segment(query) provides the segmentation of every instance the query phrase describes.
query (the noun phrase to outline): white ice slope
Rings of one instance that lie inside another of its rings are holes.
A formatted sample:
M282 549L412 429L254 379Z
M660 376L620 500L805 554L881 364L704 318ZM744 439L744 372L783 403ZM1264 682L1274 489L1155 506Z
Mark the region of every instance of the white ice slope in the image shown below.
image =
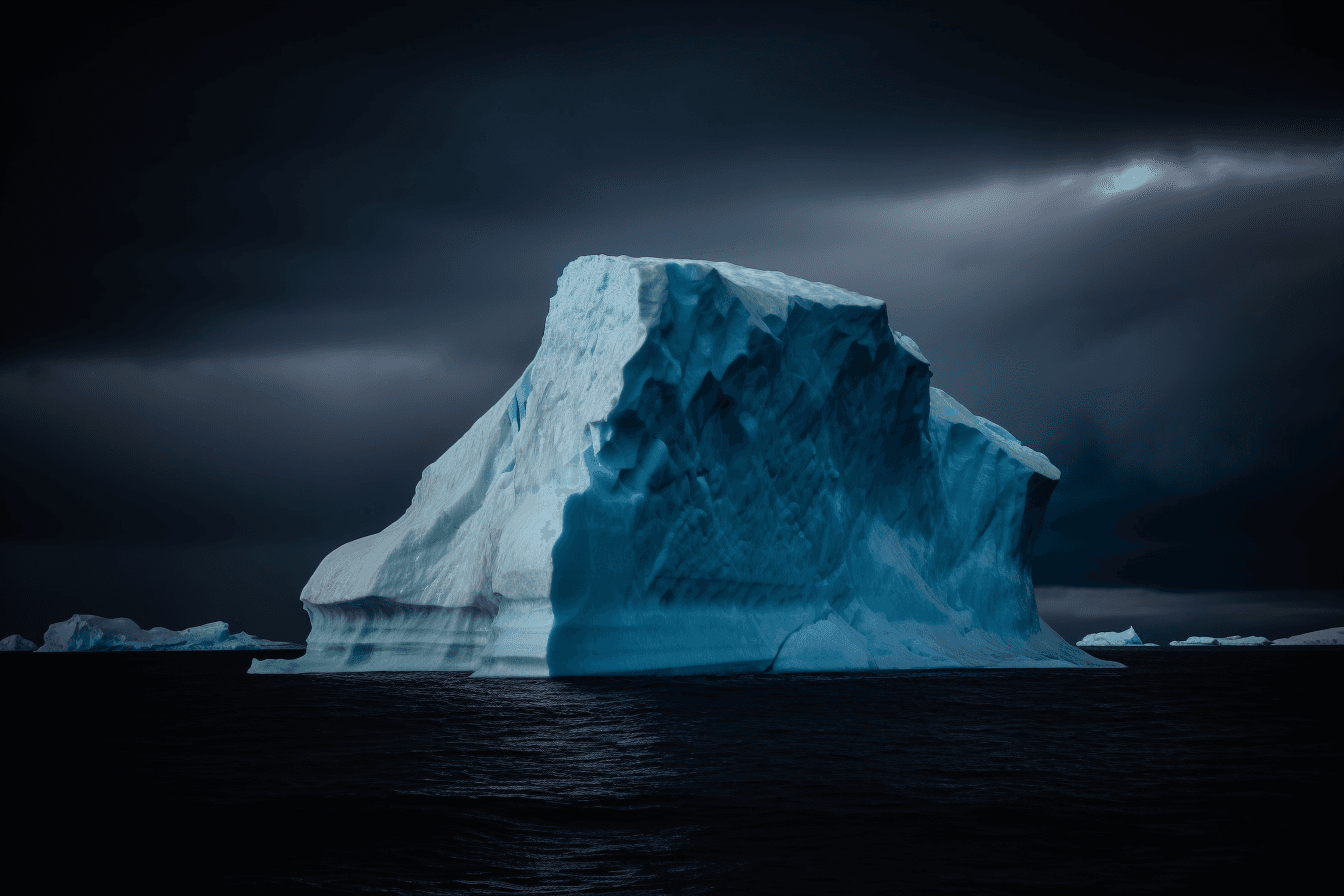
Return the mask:
M37 652L114 651L171 650L175 651L269 649L293 648L301 645L264 640L245 633L230 634L228 623L214 622L177 631L159 627L144 631L133 620L123 617L110 619L93 615L75 614L68 620L50 625Z
M540 349L516 385L424 474L409 509L386 530L340 547L322 562L301 594L312 623L306 654L298 660L253 662L252 672L443 669L495 676L888 669L952 666L1109 666L1060 640L1037 616L1030 573L1031 546L1059 472L1047 459L929 385L930 366L912 339L891 330L883 303L835 287L721 263L589 255L566 266L551 304Z

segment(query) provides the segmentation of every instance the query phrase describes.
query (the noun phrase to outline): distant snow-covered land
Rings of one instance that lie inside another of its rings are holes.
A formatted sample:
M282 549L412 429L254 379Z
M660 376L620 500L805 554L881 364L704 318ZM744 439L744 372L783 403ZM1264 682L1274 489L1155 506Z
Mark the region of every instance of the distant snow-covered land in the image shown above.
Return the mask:
M68 620L50 625L37 652L132 651L156 650L169 651L286 649L302 646L290 643L270 641L244 633L230 634L228 623L214 622L177 631L161 627L143 630L133 620L123 617L110 619L93 615L75 614Z
M1174 591L1133 587L1084 587L1068 585L1036 585L1035 592L1037 606L1042 620L1072 643L1092 633L1119 632L1130 626L1142 631L1148 640L1162 644L1185 639L1190 632L1252 632L1274 638L1327 629L1344 621L1344 592L1336 591L1291 589Z
M1234 636L1220 637L1192 636L1186 639L1170 641L1170 646L1264 646L1271 643L1267 638L1256 636Z
M1274 640L1272 644L1287 646L1311 646L1344 645L1344 627L1335 627Z

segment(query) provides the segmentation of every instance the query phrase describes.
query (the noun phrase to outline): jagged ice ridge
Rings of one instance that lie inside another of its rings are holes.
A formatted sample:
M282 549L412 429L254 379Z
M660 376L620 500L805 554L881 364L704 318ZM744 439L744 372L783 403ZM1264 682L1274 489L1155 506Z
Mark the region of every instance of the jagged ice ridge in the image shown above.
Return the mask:
M588 256L567 265L551 303L541 347L517 383L424 473L409 509L386 529L338 548L321 563L300 595L312 626L303 658L254 662L251 671L468 670L481 677L1035 666L1113 666L1066 643L1038 619L1030 572L1031 547L1059 472L1046 458L930 385L930 365L913 340L890 328L884 303L836 287L715 262Z

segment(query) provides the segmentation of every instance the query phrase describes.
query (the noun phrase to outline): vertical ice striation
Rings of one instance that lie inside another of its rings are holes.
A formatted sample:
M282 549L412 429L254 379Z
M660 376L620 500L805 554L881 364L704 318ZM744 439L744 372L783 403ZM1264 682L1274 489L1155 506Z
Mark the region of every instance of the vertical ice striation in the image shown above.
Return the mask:
M1106 665L1062 641L1037 615L1030 573L1031 547L1059 471L1049 461L930 385L930 366L912 339L891 330L884 303L834 287L721 263L588 255L567 265L552 301L540 350L517 383L453 447L425 471L409 510L383 532L346 544L323 560L301 595L313 624L306 655L296 661L256 661L254 672L443 669L497 676Z

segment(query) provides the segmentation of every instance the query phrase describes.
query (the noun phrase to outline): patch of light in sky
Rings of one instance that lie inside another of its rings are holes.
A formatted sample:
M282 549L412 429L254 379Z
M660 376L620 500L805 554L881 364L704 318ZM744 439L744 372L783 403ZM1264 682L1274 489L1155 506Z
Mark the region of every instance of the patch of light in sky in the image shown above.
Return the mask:
M1160 178L1162 174L1161 170L1147 163L1130 166L1117 174L1105 176L1098 181L1096 189L1101 195L1108 196L1131 191Z
M1073 172L1057 171L1038 178L999 178L956 189L857 204L847 199L844 204L850 213L866 217L874 205L880 208L880 219L900 227L906 240L915 234L944 236L953 235L1020 233L1029 221L1042 226L1071 220L1077 215L1101 213L1113 203L1159 190L1165 193L1218 188L1236 183L1286 181L1314 174L1337 178L1344 173L1344 150L1327 154L1241 153L1208 149L1184 158L1151 156L1124 162L1113 167Z
M1208 183L1214 183L1233 178L1248 180L1268 180L1310 172L1313 166L1300 161L1283 158L1257 159L1218 154L1210 154L1197 159L1191 166L1193 175Z

